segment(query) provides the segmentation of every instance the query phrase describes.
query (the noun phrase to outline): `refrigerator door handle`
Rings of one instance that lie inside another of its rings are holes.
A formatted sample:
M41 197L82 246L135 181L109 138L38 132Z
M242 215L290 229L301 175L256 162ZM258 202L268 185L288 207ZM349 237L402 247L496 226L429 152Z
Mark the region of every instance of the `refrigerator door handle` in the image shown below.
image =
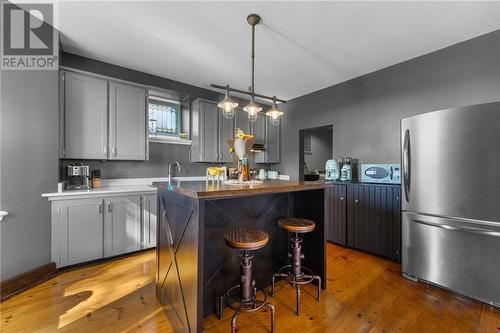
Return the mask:
M461 231L471 233L479 234L483 235L500 237L500 231L487 230L478 228L474 228L461 226L453 225L438 223L426 220L424 220L420 218L415 218L411 220L417 223L429 226L436 227L448 230L457 231Z
M403 155L402 157L403 161L403 170L404 186L405 198L408 203L410 202L410 197L411 165L411 161L410 138L410 133L408 128L405 132L404 140Z

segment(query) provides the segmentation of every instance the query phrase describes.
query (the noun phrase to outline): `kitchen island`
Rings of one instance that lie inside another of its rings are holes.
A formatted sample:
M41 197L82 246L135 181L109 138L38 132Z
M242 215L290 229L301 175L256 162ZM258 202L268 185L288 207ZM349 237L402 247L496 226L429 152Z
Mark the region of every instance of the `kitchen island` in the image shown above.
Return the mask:
M254 278L259 286L263 288L270 285L273 273L288 262L289 235L277 226L278 219L288 217L301 217L313 220L316 224L315 231L304 235L303 247L305 254L304 264L322 278L322 288L326 288L326 236L325 221L329 220L324 185L304 182L280 181L266 181L260 184L244 185L226 185L222 183L193 182L177 183L156 183L158 203L157 256L156 295L174 329L180 332L202 332L202 318L215 312L217 297L229 288L239 282L239 259L237 251L232 250L225 245L223 235L226 230L236 227L252 227L261 229L269 233L270 239L268 246L255 252L254 267Z

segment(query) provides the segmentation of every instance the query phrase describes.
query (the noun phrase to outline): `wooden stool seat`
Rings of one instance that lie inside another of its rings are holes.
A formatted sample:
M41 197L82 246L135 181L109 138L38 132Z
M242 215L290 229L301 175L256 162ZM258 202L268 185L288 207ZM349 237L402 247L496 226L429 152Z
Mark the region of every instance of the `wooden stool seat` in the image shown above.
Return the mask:
M251 228L235 228L226 232L224 235L225 242L229 247L240 250L255 250L259 249L263 247L268 243L269 239L269 235L265 232L259 229Z
M306 233L314 231L315 227L315 222L307 219L301 218L283 218L285 219L280 219L278 222L279 227L293 233Z

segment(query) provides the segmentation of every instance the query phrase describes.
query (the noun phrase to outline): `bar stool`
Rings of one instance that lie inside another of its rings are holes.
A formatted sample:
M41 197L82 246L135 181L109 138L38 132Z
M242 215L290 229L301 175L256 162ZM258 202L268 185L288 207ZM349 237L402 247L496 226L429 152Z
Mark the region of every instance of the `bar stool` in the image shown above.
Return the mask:
M252 277L252 262L253 254L250 252L265 247L269 240L269 235L265 232L259 229L241 228L235 228L225 233L224 237L226 245L232 248L240 251L240 284L233 286L219 297L218 316L219 319L223 319L223 313L224 303L235 311L232 317L231 324L231 332L236 333L236 322L240 313L253 312L260 310L265 306L271 311L271 332L275 332L275 308L273 304L267 301L266 293L262 289L255 287L255 282ZM262 299L257 299L257 290L263 295Z
M292 259L292 264L284 266L275 273L272 278L272 288L271 295L275 297L275 278L284 278L288 283L296 288L296 314L300 315L300 306L301 286L316 280L318 284L317 293L317 300L320 301L321 289L321 278L306 267L302 266L301 261L305 257L301 250L302 239L298 237L298 233L306 233L314 231L315 227L315 223L313 221L301 218L285 218L278 221L279 227L291 233L296 234L290 240L292 253L288 253L288 257Z

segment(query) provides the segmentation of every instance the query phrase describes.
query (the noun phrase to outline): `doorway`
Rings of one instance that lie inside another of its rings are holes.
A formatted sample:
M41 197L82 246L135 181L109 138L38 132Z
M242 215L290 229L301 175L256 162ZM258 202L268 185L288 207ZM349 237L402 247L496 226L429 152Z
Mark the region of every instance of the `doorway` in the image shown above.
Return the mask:
M333 148L333 125L328 125L324 126L299 130L299 180L315 180L313 179L323 180L325 173L325 164L328 159L332 159L334 155Z

